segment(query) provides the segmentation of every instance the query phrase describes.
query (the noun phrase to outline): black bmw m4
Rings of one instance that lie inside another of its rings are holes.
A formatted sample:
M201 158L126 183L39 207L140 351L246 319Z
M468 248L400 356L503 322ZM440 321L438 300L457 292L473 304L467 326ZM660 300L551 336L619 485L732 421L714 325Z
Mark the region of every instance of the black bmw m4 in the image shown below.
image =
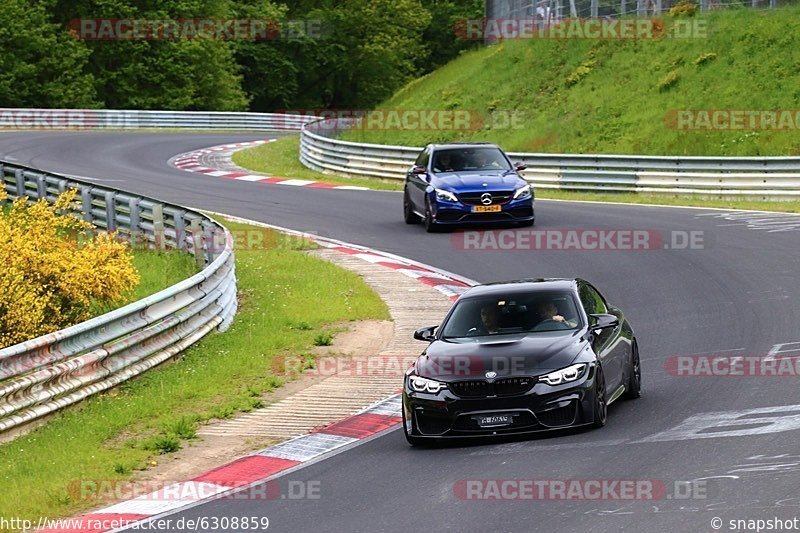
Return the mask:
M606 422L608 405L620 398L639 398L641 385L641 371L636 337L622 311L607 302L597 289L583 279L530 279L474 286L460 296L440 326L430 326L416 331L414 337L431 343L406 373L403 394L403 422L406 438L412 445L440 439L529 433L588 425L601 428Z

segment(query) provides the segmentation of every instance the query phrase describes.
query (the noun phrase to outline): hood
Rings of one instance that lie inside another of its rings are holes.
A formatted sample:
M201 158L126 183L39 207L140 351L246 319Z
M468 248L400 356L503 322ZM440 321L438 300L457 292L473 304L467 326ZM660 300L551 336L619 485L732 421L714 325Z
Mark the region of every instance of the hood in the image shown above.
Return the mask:
M444 186L458 192L479 191L513 190L528 183L513 171L469 171L465 172L449 172L435 174L440 186ZM482 185L486 183L486 188Z
M444 381L471 379L483 379L487 371L495 371L498 378L511 376L540 375L568 366L585 350L589 349L589 343L580 335L580 331L570 331L567 335L563 332L507 335L496 337L468 338L449 340L438 340L433 342L415 363L416 373L421 376Z

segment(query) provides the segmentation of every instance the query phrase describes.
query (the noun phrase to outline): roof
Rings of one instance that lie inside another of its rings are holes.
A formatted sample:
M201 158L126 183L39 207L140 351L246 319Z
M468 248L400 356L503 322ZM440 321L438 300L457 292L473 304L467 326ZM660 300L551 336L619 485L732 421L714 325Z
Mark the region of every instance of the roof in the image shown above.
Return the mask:
M477 296L495 295L536 292L542 292L555 290L566 291L573 291L578 281L577 279L563 278L528 278L516 280L494 282L478 285L470 288L461 295L462 298Z
M493 143L486 141L474 141L466 142L468 141L460 142L455 141L450 143L438 144L429 145L435 149L450 148L462 148L472 146L494 147L499 148L499 146Z

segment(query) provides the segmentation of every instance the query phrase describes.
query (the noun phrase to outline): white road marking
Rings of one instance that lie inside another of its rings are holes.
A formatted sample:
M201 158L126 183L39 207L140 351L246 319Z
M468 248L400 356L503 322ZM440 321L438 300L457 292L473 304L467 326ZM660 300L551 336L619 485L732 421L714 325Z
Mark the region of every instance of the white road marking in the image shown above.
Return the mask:
M736 411L711 412L693 415L674 427L636 441L636 443L711 438L749 436L788 431L800 429L800 405L787 405Z

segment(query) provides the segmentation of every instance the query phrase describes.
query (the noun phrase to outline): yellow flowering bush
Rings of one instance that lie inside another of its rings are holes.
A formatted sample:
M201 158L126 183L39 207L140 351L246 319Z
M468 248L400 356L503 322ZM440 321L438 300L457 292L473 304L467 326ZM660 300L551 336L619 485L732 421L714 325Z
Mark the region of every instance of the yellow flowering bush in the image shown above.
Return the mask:
M133 257L127 243L115 240L113 235L106 233L91 234L92 225L71 215L76 190L62 193L54 204L42 200L30 205L23 199L18 199L5 209L0 210L0 349L74 324L90 318L92 305L119 302L139 283L140 278L133 264ZM6 192L0 186L0 208L6 199Z

